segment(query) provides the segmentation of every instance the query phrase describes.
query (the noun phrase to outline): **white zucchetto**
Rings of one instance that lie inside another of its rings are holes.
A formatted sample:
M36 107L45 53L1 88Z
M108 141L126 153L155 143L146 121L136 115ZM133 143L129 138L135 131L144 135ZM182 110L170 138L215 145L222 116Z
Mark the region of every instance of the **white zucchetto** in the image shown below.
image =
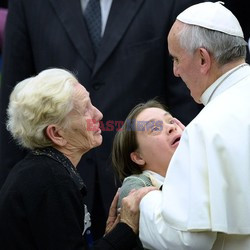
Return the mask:
M243 32L238 20L230 10L223 6L224 3L219 1L220 2L205 2L193 5L185 10L177 16L177 20L178 20L184 23L189 24L195 25L209 29L222 32L227 34L244 38Z

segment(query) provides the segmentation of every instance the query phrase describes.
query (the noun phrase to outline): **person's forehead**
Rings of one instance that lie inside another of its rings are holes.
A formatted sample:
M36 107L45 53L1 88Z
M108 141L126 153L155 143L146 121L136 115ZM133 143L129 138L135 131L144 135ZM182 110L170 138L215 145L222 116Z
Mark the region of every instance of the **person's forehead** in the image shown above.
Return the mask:
M79 83L78 82L75 86L75 90L76 96L81 96L87 98L89 98L90 94L89 93L84 86Z
M175 21L170 31L172 33L175 35L177 35L181 30L184 26L184 23L178 20L175 20Z
M162 118L168 116L172 116L165 110L160 108L152 107L153 108L148 108L144 110L137 116L137 120L144 120L146 121L157 118Z
M184 24L177 20L176 21L172 27L169 33L168 38L168 47L169 53L173 53L171 52L174 51L178 48L179 48L179 41L178 36L180 35L178 35L183 27Z

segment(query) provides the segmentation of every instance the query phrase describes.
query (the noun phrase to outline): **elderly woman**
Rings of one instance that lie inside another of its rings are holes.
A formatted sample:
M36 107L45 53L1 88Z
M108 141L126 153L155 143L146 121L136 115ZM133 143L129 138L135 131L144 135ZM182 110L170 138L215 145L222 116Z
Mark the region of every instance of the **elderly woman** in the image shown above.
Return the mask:
M93 245L90 232L90 216L83 202L83 197L86 193L86 188L76 169L78 163L83 154L102 143L102 137L99 122L102 118L102 113L92 105L89 94L71 73L62 69L47 69L36 76L25 80L16 85L11 95L8 110L8 116L7 127L20 146L31 150L29 154L13 168L0 192L0 244L8 249L87 249ZM114 198L107 223L106 235L94 244L96 249L132 249L138 230L138 205L141 198L149 189L131 197L134 198L123 203L128 208L121 211L121 222L117 224L118 220L115 213L118 196ZM95 129L87 130L87 120L93 121Z

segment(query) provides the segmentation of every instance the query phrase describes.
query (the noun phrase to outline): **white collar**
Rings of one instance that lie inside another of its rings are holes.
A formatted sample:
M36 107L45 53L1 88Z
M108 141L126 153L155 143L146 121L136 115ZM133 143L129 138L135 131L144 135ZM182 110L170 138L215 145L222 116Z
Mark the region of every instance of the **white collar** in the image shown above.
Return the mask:
M245 66L250 66L246 63L244 63L232 69L221 76L209 87L208 87L202 95L200 100L204 104L202 105L206 105L213 99L218 95L225 91L225 90L229 88L235 84L240 80L245 77L245 75L242 71L244 70L240 70ZM233 75L236 79L232 81L224 81ZM250 73L247 70L246 75Z
M164 181L165 177L164 177L157 173L150 170L145 170L144 169L143 174L149 175L148 174L152 176L162 185Z

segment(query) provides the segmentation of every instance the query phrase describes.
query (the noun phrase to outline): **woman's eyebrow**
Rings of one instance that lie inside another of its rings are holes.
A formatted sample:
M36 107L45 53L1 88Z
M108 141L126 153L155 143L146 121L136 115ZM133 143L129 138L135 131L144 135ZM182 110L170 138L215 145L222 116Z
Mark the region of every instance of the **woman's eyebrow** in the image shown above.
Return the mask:
M167 112L163 115L166 116L171 116L171 114Z

